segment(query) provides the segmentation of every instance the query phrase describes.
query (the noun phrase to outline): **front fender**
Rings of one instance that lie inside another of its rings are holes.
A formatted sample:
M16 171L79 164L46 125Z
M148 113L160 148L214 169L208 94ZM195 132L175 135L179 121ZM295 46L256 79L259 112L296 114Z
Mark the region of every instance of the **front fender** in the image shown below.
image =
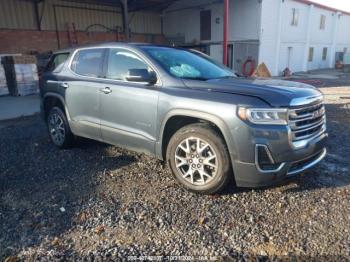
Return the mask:
M156 154L159 158L163 160L163 136L165 129L167 123L171 118L176 116L191 117L207 121L217 126L221 132L224 138L228 148L230 154L231 160L234 159L237 154L234 139L231 135L230 129L220 117L206 112L192 110L180 109L173 109L166 114L160 126L159 133L159 137L158 141L156 145Z

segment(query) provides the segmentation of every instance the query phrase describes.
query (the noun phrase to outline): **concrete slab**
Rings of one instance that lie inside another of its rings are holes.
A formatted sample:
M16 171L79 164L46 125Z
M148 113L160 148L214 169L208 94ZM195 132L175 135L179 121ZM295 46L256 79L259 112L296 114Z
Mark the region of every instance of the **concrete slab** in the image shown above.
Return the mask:
M282 77L276 79L282 79L292 81L300 82L312 85L319 88L330 87L350 87L350 73L345 73L341 70L333 69L321 69L319 70L315 70L307 72L298 72L294 73L291 77L286 78Z
M325 79L338 79L346 74L342 70L330 69L318 69L320 70L315 70L307 72L298 72L293 74L292 77L297 78L304 77L302 78Z
M6 120L20 117L33 115L40 112L40 100L39 95L33 95L29 96L17 97L8 96L4 96L0 97L0 120Z

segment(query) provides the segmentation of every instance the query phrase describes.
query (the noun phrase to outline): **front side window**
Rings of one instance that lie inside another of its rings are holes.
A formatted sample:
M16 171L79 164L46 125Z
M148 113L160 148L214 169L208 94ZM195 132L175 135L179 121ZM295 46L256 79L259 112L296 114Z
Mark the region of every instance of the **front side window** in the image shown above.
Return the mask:
M150 70L149 66L136 54L127 50L115 48L116 49L110 49L108 57L108 67L106 77L110 79L127 81L127 77L129 73L129 70L134 69L143 69Z
M231 70L224 66L220 64L215 62L209 58L207 58L203 55L197 54L188 50L164 47L148 47L146 46L142 49L150 56L155 60L170 74L175 77L185 79L205 80L222 78L235 77L235 74Z
M103 61L104 53L105 49L85 49L78 51L78 52L75 56L71 66L71 69L76 73L83 76L94 77L99 77L101 76Z

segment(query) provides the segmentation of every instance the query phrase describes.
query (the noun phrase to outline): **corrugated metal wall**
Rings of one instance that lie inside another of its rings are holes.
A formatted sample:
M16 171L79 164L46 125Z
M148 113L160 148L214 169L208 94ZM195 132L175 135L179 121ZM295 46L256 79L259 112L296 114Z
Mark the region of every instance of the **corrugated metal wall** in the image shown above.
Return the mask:
M130 17L130 27L132 32L139 33L161 34L161 15L157 13L143 12L136 12L135 14L131 13L129 17Z
M35 29L35 25L34 12L33 4L29 2L20 1L16 0L0 0L0 28L8 28Z
M122 28L122 17L121 13L117 10L104 10L100 8L96 9L83 9L75 7L72 7L57 5L50 6L56 14L57 21L57 25L59 30L67 30L67 23L74 23L77 30L82 31L86 30L90 25L95 24L100 24L104 26L115 30L117 26ZM55 23L54 16L47 15L43 21L43 30L51 30L55 27ZM101 27L93 27L92 30L95 31L107 31Z
M75 23L76 29L83 31L93 24L100 24L111 29L122 28L122 14L119 8L87 4L73 3L68 1L56 0L47 0L39 5L39 14L43 12L41 26L43 30L56 30L56 23L59 31L67 30L67 23ZM0 28L7 29L37 29L34 12L34 7L31 2L22 0L0 0ZM161 34L161 19L160 14L148 12L139 12L129 14L131 32L135 33L156 34ZM90 31L107 31L103 27L93 26Z

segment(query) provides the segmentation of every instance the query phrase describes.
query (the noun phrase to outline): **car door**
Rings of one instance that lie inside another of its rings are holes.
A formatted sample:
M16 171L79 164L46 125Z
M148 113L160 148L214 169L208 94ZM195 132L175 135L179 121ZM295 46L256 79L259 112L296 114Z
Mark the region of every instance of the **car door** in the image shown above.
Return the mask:
M68 110L71 118L70 125L74 133L77 135L94 139L101 140L100 123L100 94L99 90L103 87L99 80L103 71L102 68L106 49L102 48L88 48L79 50L76 52L70 65L71 75L65 82L66 86L65 98Z
M151 70L150 67L140 55L127 49L119 48L113 48L108 51L106 62L106 66L105 87L101 91L100 95L101 99L101 130L103 141L113 144L139 151L154 153L156 140L156 135L157 111L159 91L159 85L150 85L146 83L138 83L126 81L126 77L130 69L146 69Z

